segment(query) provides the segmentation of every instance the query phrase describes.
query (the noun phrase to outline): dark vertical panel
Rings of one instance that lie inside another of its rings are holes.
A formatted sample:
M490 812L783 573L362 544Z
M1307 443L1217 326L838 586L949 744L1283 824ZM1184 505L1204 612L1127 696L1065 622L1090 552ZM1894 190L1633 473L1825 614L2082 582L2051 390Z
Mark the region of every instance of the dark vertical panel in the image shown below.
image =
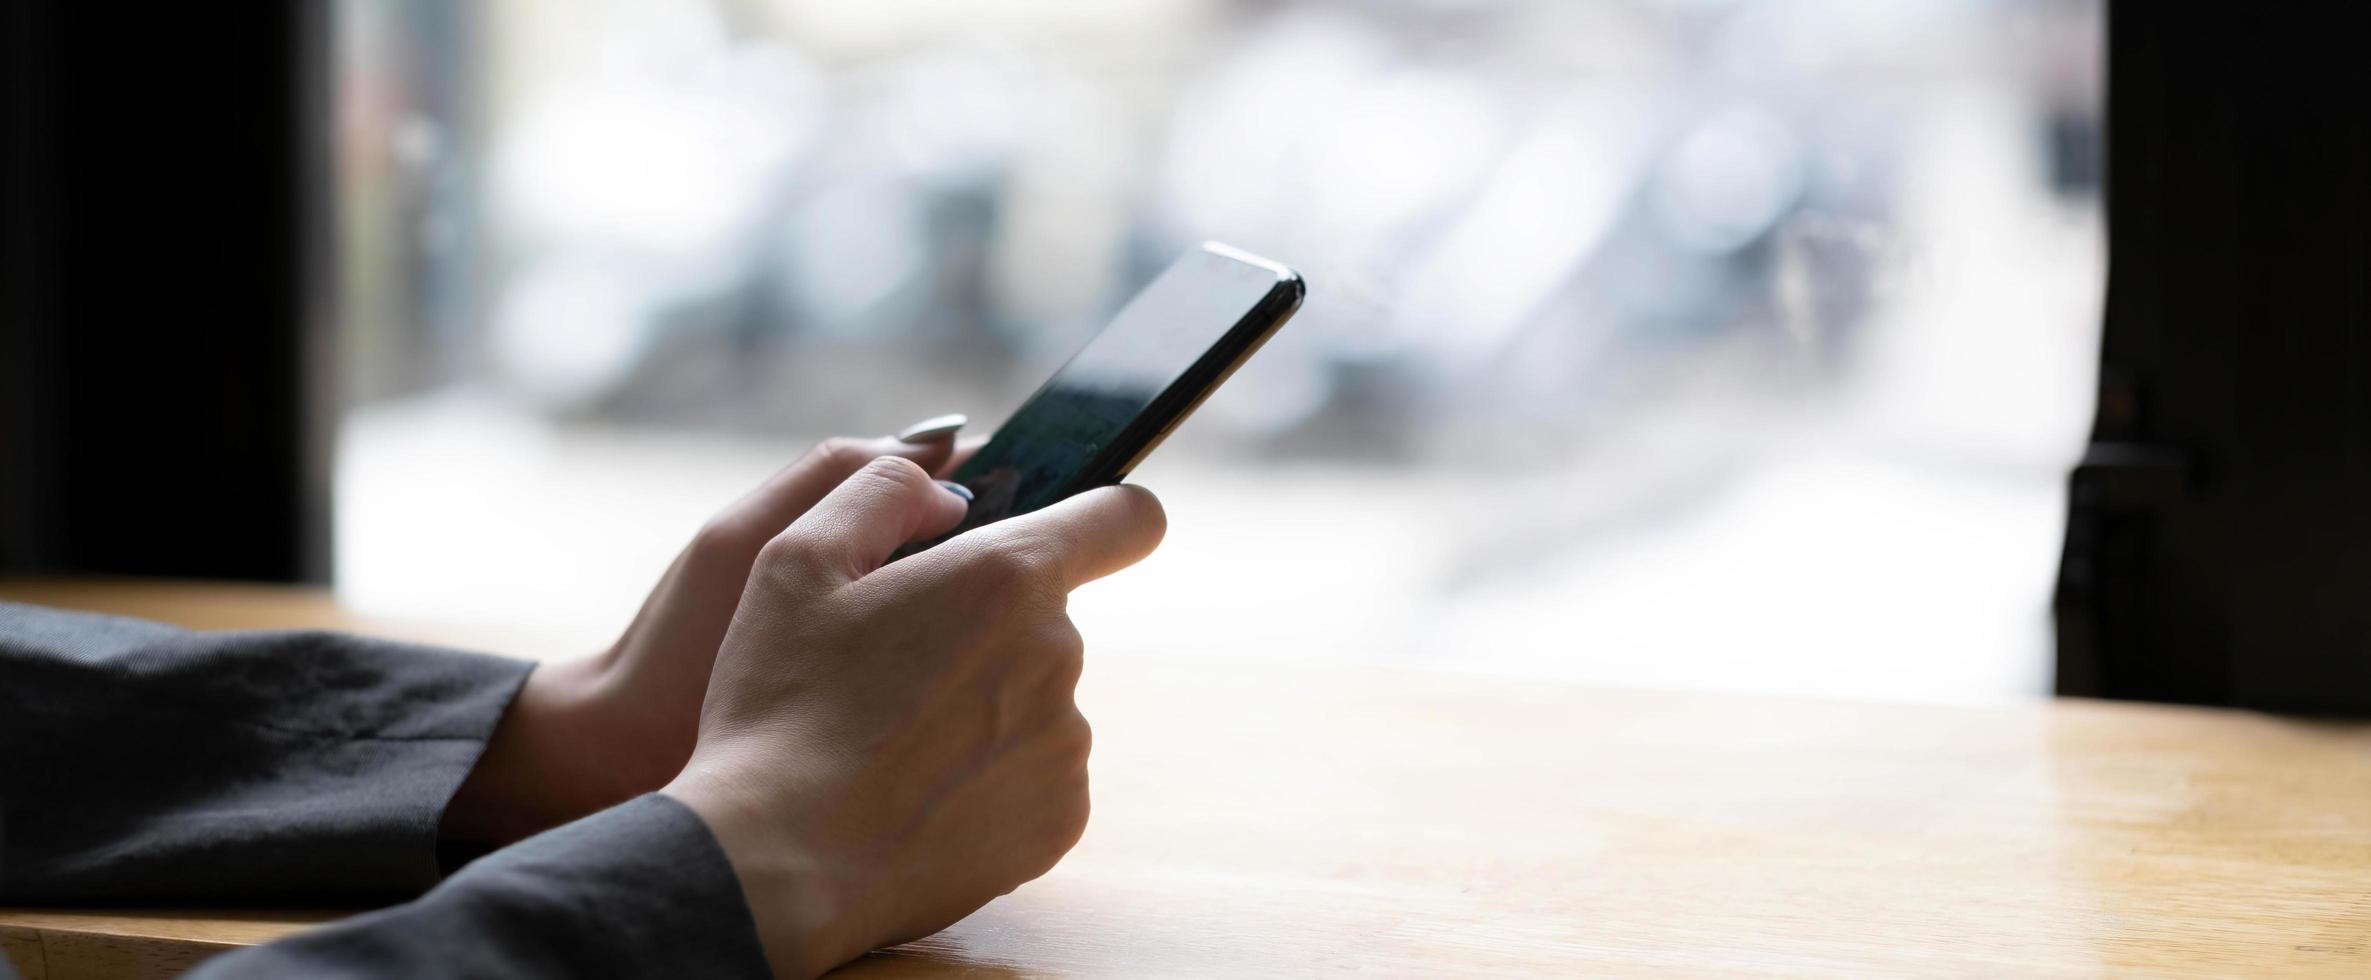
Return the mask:
M2371 67L2351 46L2345 5L2292 5L2266 12L2202 5L2121 2L2109 11L2108 106L2109 272L2100 410L2092 450L2075 477L2058 604L2062 693L2371 714L2371 362L2371 216L2365 190L2371 179Z
M121 6L19 0L7 13L7 237L1 376L6 458L0 473L0 561L11 569L290 580L321 579L326 573L324 445L317 359L325 310L315 289L322 247L326 37L320 6L299 2Z

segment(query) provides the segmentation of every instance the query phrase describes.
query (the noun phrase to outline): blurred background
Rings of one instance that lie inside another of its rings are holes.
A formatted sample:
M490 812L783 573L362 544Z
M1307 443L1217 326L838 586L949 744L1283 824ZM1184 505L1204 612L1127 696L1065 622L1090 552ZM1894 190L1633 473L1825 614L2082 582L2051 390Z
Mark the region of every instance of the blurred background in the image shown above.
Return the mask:
M1169 542L1140 568L1081 590L1072 607L1095 655L1306 656L1640 685L1942 701L2003 701L2050 690L2049 605L2065 523L2066 479L2091 426L2102 289L2099 6L2095 0L1152 0L1123 4L1070 0L344 0L331 8L337 319L333 574L340 597L370 613L522 624L589 644L607 642L700 521L824 435L883 433L938 412L966 411L985 435L1142 282L1183 249L1216 238L1298 267L1311 285L1302 313L1134 476L1169 505Z

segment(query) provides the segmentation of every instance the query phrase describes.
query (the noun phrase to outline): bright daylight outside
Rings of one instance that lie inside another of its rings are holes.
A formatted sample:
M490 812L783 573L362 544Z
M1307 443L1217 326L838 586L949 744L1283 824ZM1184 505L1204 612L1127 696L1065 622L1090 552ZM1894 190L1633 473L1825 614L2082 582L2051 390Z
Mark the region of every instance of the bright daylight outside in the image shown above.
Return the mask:
M2024 0L1405 0L1390 2L807 0L506 0L481 4L347 0L337 47L343 416L336 473L336 587L369 613L530 624L588 647L608 640L700 521L827 434L880 434L940 412L965 412L984 436L1143 282L1181 251L1217 239L1296 266L1310 283L1302 313L1134 476L1169 507L1169 541L1143 566L1080 591L1071 607L1096 659L1144 654L1300 656L1648 686L1927 700L1993 700L2044 692L2066 475L2089 425L2102 277L2096 2Z

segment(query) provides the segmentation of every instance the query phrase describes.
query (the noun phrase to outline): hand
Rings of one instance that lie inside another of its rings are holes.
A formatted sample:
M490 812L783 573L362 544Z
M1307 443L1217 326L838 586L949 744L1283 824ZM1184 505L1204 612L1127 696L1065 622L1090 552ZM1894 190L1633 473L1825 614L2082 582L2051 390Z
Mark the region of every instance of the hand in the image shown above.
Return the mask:
M610 649L589 657L536 666L489 741L487 749L446 810L440 834L445 840L505 844L662 787L679 772L692 751L701 704L717 652L760 549L837 485L877 457L896 455L928 469L951 470L968 452L954 446L962 416L948 416L912 426L898 437L827 440L710 520L669 568L619 640Z
M963 518L965 503L908 460L880 458L865 466L764 547L715 665L691 763L666 791L703 816L734 865L776 975L812 976L876 947L929 935L1047 870L1078 840L1087 820L1089 730L1073 699L1084 647L1065 610L1070 589L1138 561L1157 545L1166 526L1157 500L1134 486L1107 487L969 532L884 568L881 563L901 544L943 534Z

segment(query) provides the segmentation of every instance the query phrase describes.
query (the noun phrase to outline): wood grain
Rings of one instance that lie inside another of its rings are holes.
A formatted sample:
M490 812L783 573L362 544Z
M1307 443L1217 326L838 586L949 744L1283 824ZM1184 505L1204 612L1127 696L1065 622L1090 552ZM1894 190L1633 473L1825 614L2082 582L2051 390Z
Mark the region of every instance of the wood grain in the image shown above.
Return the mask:
M1094 661L1080 696L1096 726L1096 817L1084 842L1058 869L938 936L852 964L845 976L1300 976L1351 971L1385 975L2077 976L2094 974L2371 976L2371 726L2276 718L2229 711L2071 701L1982 709L1597 690L1542 682L1257 657L1146 657ZM109 960L108 972L61 972L59 951L103 941L205 953L301 928L301 918L0 911L0 939L29 977L164 976L186 961ZM265 591L204 602L170 587L117 585L88 600L212 626L249 616L340 626L337 609L316 593Z
M0 946L26 980L103 980L178 976L203 960L224 951L271 940L334 917L335 913L312 911L248 911L244 910L174 911L109 910L103 912L23 910L0 910Z

